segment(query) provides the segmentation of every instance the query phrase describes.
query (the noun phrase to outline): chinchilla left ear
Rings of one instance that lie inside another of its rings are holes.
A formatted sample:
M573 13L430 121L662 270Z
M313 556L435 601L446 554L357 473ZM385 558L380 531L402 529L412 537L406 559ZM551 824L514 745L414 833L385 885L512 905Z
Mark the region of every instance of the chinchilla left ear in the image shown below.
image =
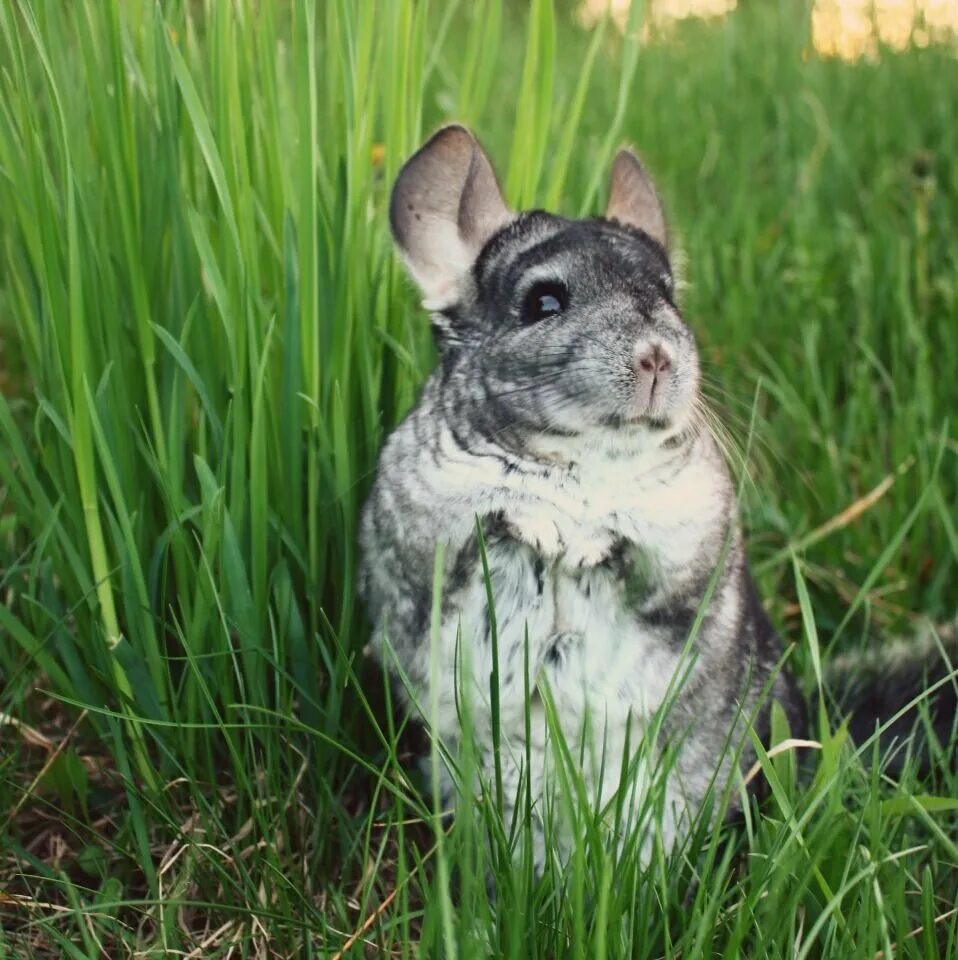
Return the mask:
M609 200L605 216L642 231L666 249L668 238L664 211L650 177L636 154L630 148L623 148L618 153L614 161L611 175Z
M459 124L440 128L403 166L393 188L390 205L390 221L394 237L412 276L422 290L426 307L436 311L455 300L457 280L472 266L486 242L513 218L505 204L490 161L473 135Z

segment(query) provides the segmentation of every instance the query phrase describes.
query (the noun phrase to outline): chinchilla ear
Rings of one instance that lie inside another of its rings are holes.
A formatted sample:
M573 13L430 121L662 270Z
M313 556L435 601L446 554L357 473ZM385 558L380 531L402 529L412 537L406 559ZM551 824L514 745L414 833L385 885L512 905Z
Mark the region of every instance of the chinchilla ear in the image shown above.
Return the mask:
M667 232L664 211L650 178L636 154L630 148L623 148L618 153L614 161L611 175L609 200L605 216L641 230L663 247L667 248Z
M411 274L423 292L425 307L439 311L454 300L456 281L472 266L485 243L512 219L501 193L491 164L478 142L467 129L458 124L440 128L403 166L393 188L390 205L390 220L393 234Z

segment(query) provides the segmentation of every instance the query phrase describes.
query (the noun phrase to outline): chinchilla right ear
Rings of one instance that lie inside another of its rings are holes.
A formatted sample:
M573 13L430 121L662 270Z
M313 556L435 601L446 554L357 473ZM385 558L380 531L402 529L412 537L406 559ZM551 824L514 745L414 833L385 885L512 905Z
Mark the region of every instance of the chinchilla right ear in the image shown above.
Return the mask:
M609 199L605 216L640 230L667 250L669 245L664 211L651 179L635 152L625 146L616 154L611 175Z
M407 267L424 294L424 306L432 310L440 310L454 302L456 282L472 266L486 242L513 218L505 204L490 161L473 135L461 125L448 125L436 132L403 166L393 188L390 205L390 220L393 234Z

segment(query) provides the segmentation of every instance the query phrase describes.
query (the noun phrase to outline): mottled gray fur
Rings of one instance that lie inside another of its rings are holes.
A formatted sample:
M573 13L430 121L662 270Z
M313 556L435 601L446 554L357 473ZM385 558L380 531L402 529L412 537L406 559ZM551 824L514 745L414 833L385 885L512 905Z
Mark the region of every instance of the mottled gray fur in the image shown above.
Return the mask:
M454 751L461 734L458 685L464 681L479 744L490 746L492 642L475 519L483 526L498 629L501 755L508 804L526 759L526 712L531 713L531 787L538 803L548 795L551 760L541 691L548 686L565 736L600 804L617 789L623 748L639 744L650 718L666 699L677 671L689 672L662 727L663 741L679 750L660 827L666 847L680 839L711 784L726 785L735 749L744 741L741 764L754 760L741 717L756 714L759 733L768 734L769 689L798 727L802 710L794 685L779 665L783 652L759 601L745 561L733 482L702 414L696 341L678 312L661 205L640 163L629 150L617 155L606 216L578 222L539 211L513 214L505 206L487 157L469 132L456 126L441 129L402 169L392 195L391 220L397 244L430 309L441 360L412 412L388 439L362 519L362 594L373 625L373 646L444 743ZM444 582L438 631L430 630L435 556L442 547ZM527 703L524 664L526 635L532 692ZM691 644L686 644L699 611L705 613Z

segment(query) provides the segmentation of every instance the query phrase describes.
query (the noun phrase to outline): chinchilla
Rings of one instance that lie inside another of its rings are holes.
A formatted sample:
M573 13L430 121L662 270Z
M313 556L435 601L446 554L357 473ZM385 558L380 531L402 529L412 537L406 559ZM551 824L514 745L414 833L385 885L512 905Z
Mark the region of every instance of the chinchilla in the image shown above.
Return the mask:
M495 731L507 824L523 777L528 776L534 807L546 803L554 755L549 734L557 721L595 804L606 804L621 784L623 750L635 751L656 717L656 743L630 787L631 802L639 805L657 753L673 751L658 830L666 851L682 839L711 790L723 791L735 769L755 761L749 726L767 742L776 701L796 734L803 728L805 708L747 567L734 484L703 410L695 335L681 317L663 207L641 161L627 148L615 156L605 216L576 221L538 210L514 213L505 204L492 167L476 138L460 125L441 128L402 168L391 195L390 220L397 246L431 313L439 361L413 410L387 440L362 518L360 591L373 625L372 648L398 681L406 706L427 719L431 731L454 755L462 735L463 700L486 766L492 770ZM539 867L548 847L540 824L535 850ZM433 603L438 554L442 598Z

